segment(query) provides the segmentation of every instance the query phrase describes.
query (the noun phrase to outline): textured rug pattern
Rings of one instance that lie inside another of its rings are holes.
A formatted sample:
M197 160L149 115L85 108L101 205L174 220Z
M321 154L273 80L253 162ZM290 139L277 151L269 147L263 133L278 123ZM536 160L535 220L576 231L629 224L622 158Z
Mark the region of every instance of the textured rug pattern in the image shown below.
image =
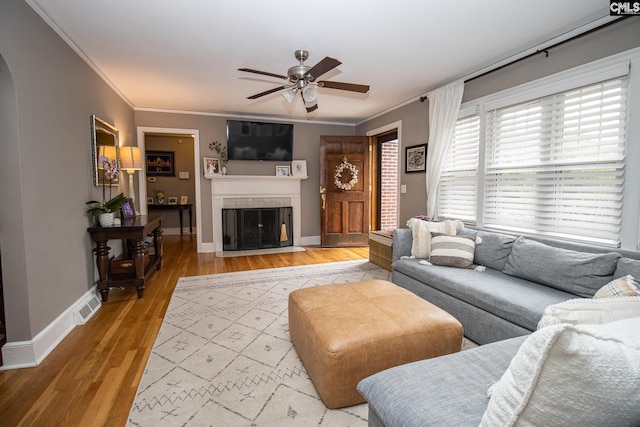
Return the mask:
M346 262L181 278L174 291L129 415L128 426L367 426L367 404L329 411L318 396L289 338L287 313L288 293L297 289L321 285L379 279L389 280L391 273L364 260Z

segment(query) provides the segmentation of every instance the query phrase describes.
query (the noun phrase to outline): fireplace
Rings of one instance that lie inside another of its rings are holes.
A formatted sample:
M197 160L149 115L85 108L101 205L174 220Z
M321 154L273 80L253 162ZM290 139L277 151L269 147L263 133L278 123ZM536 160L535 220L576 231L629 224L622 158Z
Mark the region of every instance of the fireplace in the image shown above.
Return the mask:
M278 208L222 209L223 233L223 250L246 250L284 247L293 245L292 226L292 207L282 207Z
M301 238L301 181L308 177L298 176L258 176L236 175L216 175L211 178L213 230L214 247L216 252L235 249L228 249L231 240L226 237L223 228L223 211L232 210L258 210L286 208L290 209L290 224L285 224L288 239L286 244L290 246L299 246ZM276 228L271 234L279 239L282 228L282 222L280 218ZM278 247L283 246L283 242L279 240ZM265 244L259 240L257 244Z

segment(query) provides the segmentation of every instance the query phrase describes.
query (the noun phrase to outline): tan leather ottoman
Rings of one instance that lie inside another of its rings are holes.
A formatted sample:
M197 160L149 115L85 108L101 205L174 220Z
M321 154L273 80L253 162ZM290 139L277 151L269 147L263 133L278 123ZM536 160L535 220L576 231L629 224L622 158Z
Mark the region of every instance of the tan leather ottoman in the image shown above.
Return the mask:
M462 325L451 315L405 289L384 280L374 280L361 282L320 286L290 292L288 305L289 329L292 342L322 400L328 408L337 408L362 403L365 399L355 390L358 382L368 376L391 367L415 361L456 352L461 349L463 337Z

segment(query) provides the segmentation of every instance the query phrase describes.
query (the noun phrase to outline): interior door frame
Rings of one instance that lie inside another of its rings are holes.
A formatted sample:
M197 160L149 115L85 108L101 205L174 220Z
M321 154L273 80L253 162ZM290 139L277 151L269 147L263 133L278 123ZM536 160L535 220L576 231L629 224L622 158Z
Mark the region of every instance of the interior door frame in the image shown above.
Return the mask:
M199 148L200 144L199 129L162 128L158 127L137 127L137 145L143 154L145 151L145 134L161 134L182 135L193 138L194 150L194 159L195 203L197 250L198 253L204 252L202 240L202 217L201 213L202 209L201 198L201 166ZM146 168L143 168L139 174L138 189L137 193L140 201L140 212L143 216L147 214L147 205L142 202L147 200L146 181Z
M370 224L379 226L377 218L377 194L379 190L378 186L379 178L379 171L377 166L378 158L380 154L377 147L373 147L373 141L377 142L376 135L384 134L397 129L398 139L398 154L399 158L398 165L398 178L397 191L398 195L397 202L396 222L400 228L401 208L401 188L403 175L402 172L402 154L403 150L402 135L402 121L400 120L368 131L364 135L369 137L371 150L370 154L371 170L371 182L372 187L370 205ZM376 197L372 197L375 193Z

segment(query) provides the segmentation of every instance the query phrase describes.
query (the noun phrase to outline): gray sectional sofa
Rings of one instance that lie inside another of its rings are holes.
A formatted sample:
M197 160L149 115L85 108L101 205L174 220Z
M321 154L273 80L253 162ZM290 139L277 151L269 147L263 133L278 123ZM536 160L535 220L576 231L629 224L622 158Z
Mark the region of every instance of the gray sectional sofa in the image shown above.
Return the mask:
M640 259L640 253L562 241L518 236L478 230L465 229L457 234L478 235L483 241L475 247L474 264L486 267L486 271L481 272L470 269L420 264L419 259L410 258L412 243L412 229L395 229L392 250L392 281L449 312L462 323L466 337L479 344L484 344L528 334L535 330L545 308L549 305L575 298L592 296L601 287L613 279L630 274L640 278L635 262L630 261Z
M500 379L528 335L535 331L546 306L570 299L592 296L598 289L614 279L629 274L640 278L640 253L578 244L467 229L459 233L479 236L483 242L475 247L474 264L486 266L486 271L422 264L418 259L407 258L411 253L412 229L399 229L394 232L392 281L449 312L463 324L465 336L482 345L462 352L400 366L379 373L361 381L357 388L369 404L369 426L478 426L488 405L487 389L490 384Z

